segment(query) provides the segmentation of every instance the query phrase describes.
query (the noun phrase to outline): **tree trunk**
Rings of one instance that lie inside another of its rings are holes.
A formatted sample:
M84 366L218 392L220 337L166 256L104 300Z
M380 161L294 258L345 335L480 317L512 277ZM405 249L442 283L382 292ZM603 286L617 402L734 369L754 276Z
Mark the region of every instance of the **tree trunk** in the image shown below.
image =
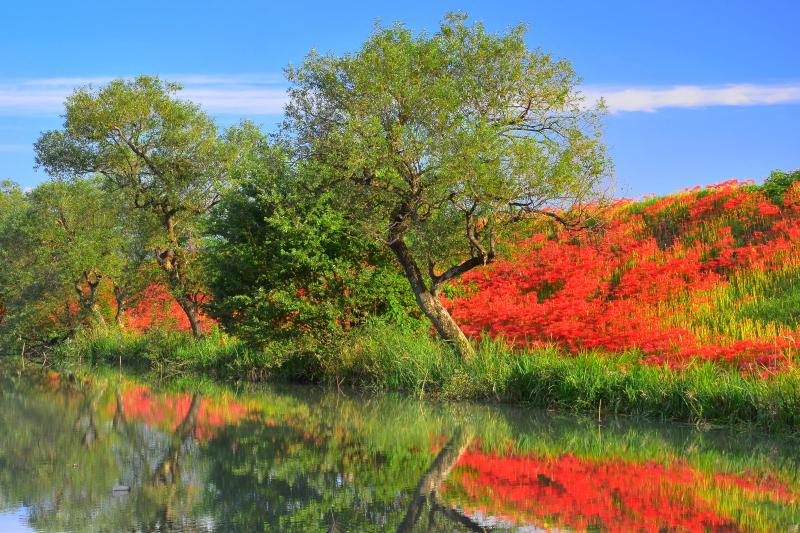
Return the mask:
M85 292L80 283L75 282L74 287L79 299L79 304L83 308L85 315L94 320L94 322L104 328L107 326L105 319L97 305L97 298L96 291L100 281L90 281L85 273L83 278L86 280L87 288Z
M469 340L444 306L439 299L438 295L429 290L413 257L402 239L397 239L389 245L403 269L415 295L416 300L419 307L432 323L440 338L449 343L464 360L469 360L475 355L475 351Z
M157 260L162 269L167 273L169 286L173 293L182 295L176 296L176 300L186 315L189 321L193 335L197 338L202 337L204 333L202 325L199 319L199 306L186 294L189 294L186 272L186 259L177 238L175 230L175 222L173 218L175 211L164 212L162 224L167 233L169 245L158 253Z
M114 285L113 289L115 298L116 306L115 316L114 318L115 322L118 327L123 328L124 326L123 321L124 314L126 310L125 301L125 294L123 290L118 287L119 286Z
M193 336L200 339L205 333L199 316L199 309L197 305L188 298L176 298L178 303L188 318Z

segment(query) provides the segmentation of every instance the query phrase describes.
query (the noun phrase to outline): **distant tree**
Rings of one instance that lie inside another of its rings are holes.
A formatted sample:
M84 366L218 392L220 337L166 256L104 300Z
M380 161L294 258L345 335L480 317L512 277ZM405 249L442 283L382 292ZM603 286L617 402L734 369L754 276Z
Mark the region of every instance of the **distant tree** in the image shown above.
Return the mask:
M59 181L44 182L23 197L14 213L10 213L0 228L0 251L6 262L2 282L9 321L3 329L7 335L11 329L15 336L34 343L45 343L68 336L81 324L106 325L106 318L100 300L101 288L120 273L125 261L120 252L124 237L119 228L118 207L94 179L78 179L67 182Z
M774 170L766 179L762 187L764 191L775 203L780 204L783 200L785 192L796 182L800 182L800 169L790 171Z
M199 316L203 290L201 271L198 267L200 226L203 217L219 200L233 152L219 132L214 122L193 103L177 98L179 86L153 77L142 76L130 81L116 80L99 89L79 88L67 99L64 129L44 133L36 144L37 163L53 176L69 178L97 174L103 177L106 187L123 193L128 208L146 211L153 216L160 230L153 243L158 263L166 275L169 288L186 315L196 336L203 334Z
M438 334L467 359L473 354L473 347L439 300L444 284L472 269L495 260L498 241L507 226L530 213L558 218L602 195L611 167L599 134L602 109L587 109L578 88L579 81L569 63L525 46L525 29L520 25L503 34L488 33L481 24L467 25L465 15L449 15L435 34L415 34L401 24L377 28L358 52L341 56L311 53L299 68L288 67L289 95L286 129L302 157L312 160L319 172L330 177L330 188L338 193L337 207L390 248L408 278L420 308L432 322Z
M231 141L241 148L241 155L230 175L237 185L224 194L222 200L212 211L208 226L209 240L207 251L208 282L212 297L209 306L210 313L226 329L255 344L290 338L302 338L319 348L320 343L328 343L350 328L362 324L370 314L403 320L414 307L402 276L386 251L376 242L361 238L336 207L336 197L328 192L314 193L317 177L294 163L285 147L273 144L251 124L230 131Z

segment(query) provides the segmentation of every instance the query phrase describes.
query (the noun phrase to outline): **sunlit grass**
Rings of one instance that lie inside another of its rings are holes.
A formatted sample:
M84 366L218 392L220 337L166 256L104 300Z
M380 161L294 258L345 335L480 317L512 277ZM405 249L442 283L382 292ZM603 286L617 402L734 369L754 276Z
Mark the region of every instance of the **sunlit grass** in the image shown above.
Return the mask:
M670 323L687 328L701 339L712 340L723 335L733 340L790 338L800 325L800 268L790 265L778 270L751 270L736 272L729 277L729 282L704 293L691 295L691 313L675 311L686 307L666 302L661 315L670 317Z

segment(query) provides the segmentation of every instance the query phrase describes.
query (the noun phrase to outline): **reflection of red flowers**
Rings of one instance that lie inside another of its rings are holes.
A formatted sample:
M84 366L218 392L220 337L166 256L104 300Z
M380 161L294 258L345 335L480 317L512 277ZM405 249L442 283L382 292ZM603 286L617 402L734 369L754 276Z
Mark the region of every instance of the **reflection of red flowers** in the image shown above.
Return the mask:
M463 282L467 294L445 302L470 336L503 336L521 347L555 343L573 351L596 348L614 352L638 347L644 354L646 363L681 366L693 359L713 360L750 371L769 372L792 364L800 339L800 329L782 328L777 336L733 339L720 334L710 338L675 324L708 301L707 291L725 284L731 274L743 270L768 272L788 266L800 267L800 182L788 192L783 206L775 205L762 193L734 181L652 201L643 207L624 201L614 208L614 215L601 231L575 233L563 229L553 240L537 234L520 244L518 257L464 275Z
M149 285L134 307L127 311L126 316L127 325L135 331L142 332L155 327L167 327L181 331L190 331L191 327L185 313L175 299L166 288L160 285ZM200 320L206 330L215 323L212 319L201 313Z
M173 395L155 395L146 386L136 385L124 391L121 396L123 413L126 419L139 421L150 426L173 432L181 423L189 411L191 403L191 395L186 393ZM234 423L249 415L250 409L235 401L213 402L208 398L203 398L198 409L194 437L202 441L210 439L218 429ZM112 405L108 408L113 411L116 407Z
M759 481L755 477L726 474L709 474L693 469L684 463L662 464L651 462L604 461L584 459L568 454L553 458L530 456L499 456L471 450L462 456L443 489L446 499L472 513L476 511L516 521L552 527L564 527L581 531L594 528L611 531L735 531L739 529L733 519L716 510L714 498L703 495L703 491L718 489L725 493L735 487L756 497L782 503L797 501L797 495L784 485L774 480Z

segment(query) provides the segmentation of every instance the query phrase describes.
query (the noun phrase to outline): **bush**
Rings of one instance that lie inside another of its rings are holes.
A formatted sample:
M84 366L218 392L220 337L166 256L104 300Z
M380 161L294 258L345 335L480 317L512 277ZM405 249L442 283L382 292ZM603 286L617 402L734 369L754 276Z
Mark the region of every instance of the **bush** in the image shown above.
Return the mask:
M762 188L766 195L776 204L781 204L783 200L784 195L794 182L800 181L800 169L786 172L781 170L774 170L763 184Z

